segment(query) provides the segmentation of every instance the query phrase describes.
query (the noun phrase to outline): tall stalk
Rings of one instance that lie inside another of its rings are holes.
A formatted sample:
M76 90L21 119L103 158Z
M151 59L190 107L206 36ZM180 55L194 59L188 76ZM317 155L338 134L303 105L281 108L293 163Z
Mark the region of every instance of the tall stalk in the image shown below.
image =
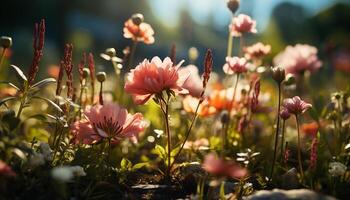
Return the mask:
M284 150L285 132L284 134L285 130L285 121L287 120L283 120L282 123L282 129L281 136L282 134L281 143L280 151L281 149L280 153L281 157L281 161L283 161L284 156L283 156L285 151Z
M275 135L274 152L273 161L270 174L270 180L271 180L273 175L275 163L276 163L276 158L278 142L279 131L280 119L280 114L281 98L281 84L278 84L278 101L277 114L277 118L276 131Z
M233 37L229 31L228 37L228 41L227 52L227 57L231 57L232 56L233 42Z
M304 175L302 166L301 155L301 148L300 135L299 124L299 120L298 115L295 115L297 129L298 137L298 150L297 148L298 156L298 160L299 168L301 176L301 181L305 180L304 179Z

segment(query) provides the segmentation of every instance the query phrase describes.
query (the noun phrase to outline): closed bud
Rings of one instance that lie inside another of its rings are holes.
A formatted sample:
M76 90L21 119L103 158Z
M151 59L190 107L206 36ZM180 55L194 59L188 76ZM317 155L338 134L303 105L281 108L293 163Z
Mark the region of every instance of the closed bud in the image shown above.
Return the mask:
M117 56L116 55L116 50L113 48L109 48L105 50L105 54L106 54L111 57Z
M90 70L88 68L84 68L83 71L83 78L86 79L89 75L90 77Z
M228 0L227 5L227 6L232 13L232 14L236 14L235 13L238 9L239 8L240 0Z
M97 80L100 82L104 82L106 79L106 73L104 72L98 72L96 76Z
M144 20L144 16L142 14L138 13L134 14L133 14L131 18L133 23L136 25L140 25Z
M12 38L10 37L5 36L1 36L0 41L1 47L5 48L3 49L8 48L12 46Z
M278 84L282 83L285 79L286 75L285 74L285 70L283 68L279 67L273 67L272 70L272 77Z
M228 123L229 117L229 113L225 110L221 112L221 115L220 119L222 124L224 124Z

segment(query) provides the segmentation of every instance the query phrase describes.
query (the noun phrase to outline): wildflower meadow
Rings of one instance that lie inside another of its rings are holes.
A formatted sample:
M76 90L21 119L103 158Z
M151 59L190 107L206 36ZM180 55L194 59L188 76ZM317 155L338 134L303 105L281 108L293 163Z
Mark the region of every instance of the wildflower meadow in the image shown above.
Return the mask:
M231 15L231 22L225 25L224 56L217 56L218 49L206 45L184 49L175 42L162 54L149 57L142 54L158 41L159 31L142 12L116 19L123 24L123 28L118 30L128 44L121 49L102 43L105 51L86 50L66 37L59 53L60 59L50 61L57 64L52 66L43 65L43 60L53 59L45 55L50 47L46 37L55 25L45 18L30 22L32 42L20 45L32 48L32 58L25 67L12 57L21 51L13 51L13 45L21 40L10 34L0 37L0 199L242 199L347 199L350 194L350 101L349 54L336 57L334 62L329 62L324 48L303 41L285 44L280 52L276 52L274 44L267 39L257 40L259 32L258 20L239 9L244 0L228 0L225 11ZM315 79L336 64L340 73L326 74L324 79ZM336 87L331 87L336 79L339 83ZM103 71L98 63L104 63Z

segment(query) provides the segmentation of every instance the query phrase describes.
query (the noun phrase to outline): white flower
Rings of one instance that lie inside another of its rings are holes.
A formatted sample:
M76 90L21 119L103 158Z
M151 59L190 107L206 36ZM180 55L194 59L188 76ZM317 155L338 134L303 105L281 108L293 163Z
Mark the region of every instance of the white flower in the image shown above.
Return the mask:
M333 162L329 163L329 170L328 170L331 176L335 177L337 176L341 176L346 173L347 167L345 165L339 162Z
M51 176L55 179L59 181L66 182L70 181L74 176L70 166L60 166L53 168L51 172Z
M45 164L45 159L43 154L34 152L30 157L29 160L29 165L31 168L35 168L37 167Z
M74 176L76 177L85 176L86 174L84 170L81 166L60 166L53 168L51 172L51 176L55 179L59 181L66 182L70 181Z

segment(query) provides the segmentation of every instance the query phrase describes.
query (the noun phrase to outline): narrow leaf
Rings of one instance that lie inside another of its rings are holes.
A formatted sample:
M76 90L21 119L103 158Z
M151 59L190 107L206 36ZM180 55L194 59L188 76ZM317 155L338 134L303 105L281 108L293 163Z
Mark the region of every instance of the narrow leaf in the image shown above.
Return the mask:
M63 112L63 110L55 103L51 100L47 98L38 96L33 96L32 98L40 99L45 101L50 104L56 109L60 112L64 113Z
M56 80L53 78L47 78L38 82L33 85L32 84L32 88L35 88L40 89L50 84L55 83L56 83Z
M27 77L26 77L21 69L14 65L11 65L11 66L15 71L18 78L26 82L27 82Z

